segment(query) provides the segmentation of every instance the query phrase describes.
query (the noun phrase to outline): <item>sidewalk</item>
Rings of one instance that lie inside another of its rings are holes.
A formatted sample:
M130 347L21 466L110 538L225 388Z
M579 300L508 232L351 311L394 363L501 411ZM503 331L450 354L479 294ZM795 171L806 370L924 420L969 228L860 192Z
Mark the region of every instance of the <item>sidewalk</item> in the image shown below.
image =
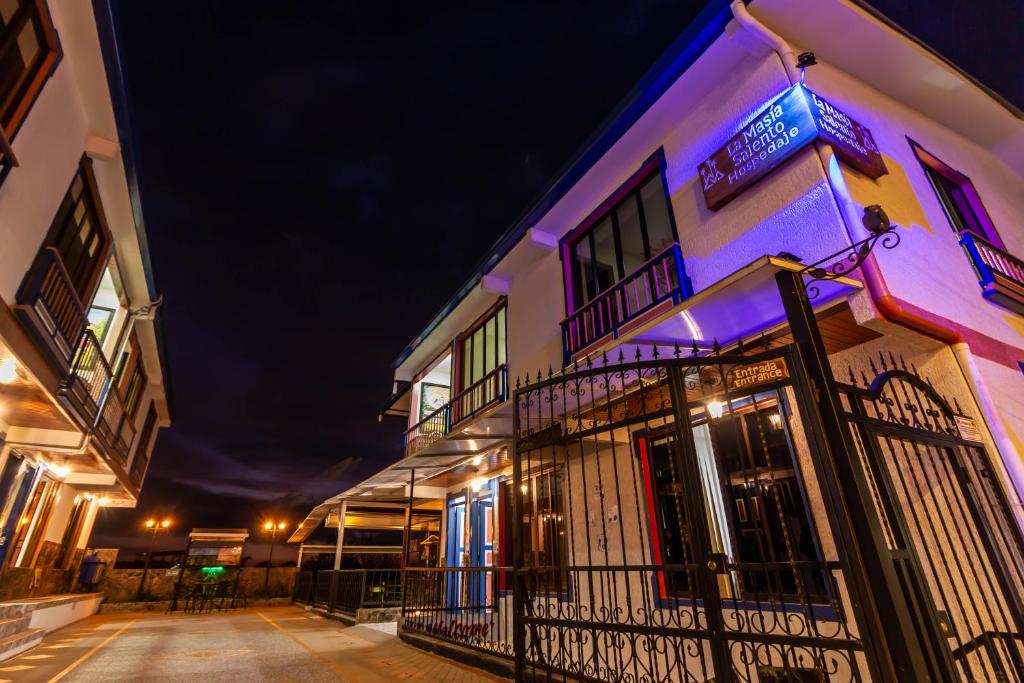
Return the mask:
M347 628L337 622L317 617L296 606L248 609L209 615L157 615L150 613L98 615L48 635L40 646L0 664L0 681L34 682L191 681L210 683L274 681L342 681L358 683L417 680L426 682L455 683L504 680L404 644L393 633L393 625L363 625Z

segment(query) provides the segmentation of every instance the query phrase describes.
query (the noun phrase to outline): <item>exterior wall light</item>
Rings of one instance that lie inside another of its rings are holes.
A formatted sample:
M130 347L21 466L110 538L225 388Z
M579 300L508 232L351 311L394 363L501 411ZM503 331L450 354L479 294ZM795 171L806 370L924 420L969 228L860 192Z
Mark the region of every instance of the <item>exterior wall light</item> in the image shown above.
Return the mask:
M61 466L51 467L51 469L56 476L61 479L65 478L70 474L71 470L69 466L65 465L59 465Z
M722 417L724 413L724 403L717 401L711 401L706 404L706 408L709 416L713 419L718 419Z
M106 497L101 497L97 502L100 507L104 507L108 505L110 503L110 499Z
M471 480L470 485L473 492L479 492L482 487L487 483L486 479L482 477L478 477Z

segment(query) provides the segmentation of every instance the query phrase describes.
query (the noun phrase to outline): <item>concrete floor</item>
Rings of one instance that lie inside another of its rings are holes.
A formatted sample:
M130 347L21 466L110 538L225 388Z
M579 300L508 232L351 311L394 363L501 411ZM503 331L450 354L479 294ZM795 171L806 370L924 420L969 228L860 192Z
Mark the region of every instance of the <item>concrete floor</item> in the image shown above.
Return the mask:
M371 625L350 627L312 615L299 607L253 608L209 615L110 614L94 616L48 635L40 646L0 664L0 681L33 682L54 681L76 682L189 681L212 683L272 681L345 681L353 683L414 680L451 683L503 680L404 644L391 633Z

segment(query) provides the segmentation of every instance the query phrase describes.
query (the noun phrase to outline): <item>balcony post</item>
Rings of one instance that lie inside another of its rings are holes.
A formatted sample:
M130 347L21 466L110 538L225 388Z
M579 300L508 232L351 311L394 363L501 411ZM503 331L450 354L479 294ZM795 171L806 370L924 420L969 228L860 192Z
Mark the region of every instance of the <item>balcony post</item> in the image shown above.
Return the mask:
M339 507L339 517L337 538L333 569L337 571L341 569L341 564L344 541L344 534L345 520L347 512L347 499L342 501Z

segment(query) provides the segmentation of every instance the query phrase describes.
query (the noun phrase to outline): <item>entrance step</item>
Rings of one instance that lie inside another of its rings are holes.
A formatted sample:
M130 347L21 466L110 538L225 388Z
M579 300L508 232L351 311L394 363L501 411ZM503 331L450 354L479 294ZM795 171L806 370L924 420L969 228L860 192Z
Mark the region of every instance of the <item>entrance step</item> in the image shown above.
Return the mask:
M0 639L20 632L29 631L31 619L31 614L21 614L23 615L0 619Z
M23 615L28 612L27 606L20 603L8 602L0 603L0 619L7 619Z
M46 633L45 629L38 628L19 632L0 638L0 662L4 661L40 644Z

